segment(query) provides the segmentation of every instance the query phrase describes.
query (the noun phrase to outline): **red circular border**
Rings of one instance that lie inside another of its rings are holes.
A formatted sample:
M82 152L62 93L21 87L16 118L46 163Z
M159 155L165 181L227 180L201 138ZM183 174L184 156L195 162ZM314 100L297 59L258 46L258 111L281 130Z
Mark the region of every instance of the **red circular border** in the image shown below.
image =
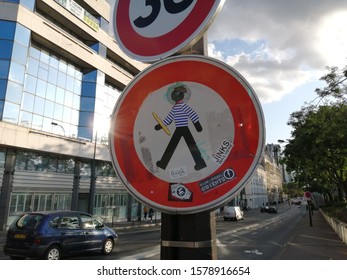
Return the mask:
M231 192L236 193L240 190L242 186L238 186L253 165L259 161L264 140L262 112L260 107L256 108L255 103L258 99L254 96L250 96L251 88L247 88L240 82L241 78L236 72L227 71L225 67L221 68L214 63L210 63L207 58L196 56L181 56L180 58L174 57L157 63L145 70L130 83L123 93L114 110L110 135L111 156L116 169L129 191L143 201L152 202L158 207L163 206L161 210L174 209L176 213L183 209L197 209L210 204ZM141 106L149 94L161 88L178 81L188 81L202 84L212 89L221 96L229 107L234 119L235 131L234 146L226 160L210 177L228 168L232 168L237 175L235 179L206 193L202 193L199 188L199 182L194 182L183 184L194 193L193 201L189 202L168 200L168 191L169 183L155 176L147 170L140 160L135 150L133 131L137 115Z
M138 34L132 27L129 16L129 12L130 0L118 1L118 6L115 7L115 13L116 17L115 22L115 29L118 38L126 49L130 52L139 56L148 57L160 56L162 54L167 53L179 46L187 40L198 30L209 14L216 1L212 0L197 1L195 6L187 18L178 26L170 32L159 37L151 38L144 37Z

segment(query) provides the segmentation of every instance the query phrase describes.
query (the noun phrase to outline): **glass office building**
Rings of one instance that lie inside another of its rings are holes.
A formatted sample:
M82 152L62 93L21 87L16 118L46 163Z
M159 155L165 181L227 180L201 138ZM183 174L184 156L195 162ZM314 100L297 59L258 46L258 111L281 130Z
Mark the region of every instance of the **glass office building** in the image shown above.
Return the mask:
M133 77L147 66L142 63L131 59L121 52L112 34L112 1L100 0L0 0L0 183L0 228L5 229L18 214L25 211L69 209L77 209L91 212L106 222L129 219L138 209L136 202L127 192L113 170L108 149L108 124L115 103L121 92Z

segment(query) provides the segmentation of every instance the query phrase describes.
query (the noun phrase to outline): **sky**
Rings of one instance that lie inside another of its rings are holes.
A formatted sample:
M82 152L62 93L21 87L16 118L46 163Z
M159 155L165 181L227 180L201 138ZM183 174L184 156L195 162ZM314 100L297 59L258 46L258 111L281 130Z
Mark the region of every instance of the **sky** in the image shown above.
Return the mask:
M319 80L327 71L326 66L336 66L341 68L347 64L347 0L225 0L224 6L207 31L208 55L226 63L235 69L247 80L260 100L265 119L266 144L272 143L277 144L278 139L286 140L291 138L292 127L287 124L291 113L300 110L305 104L313 101L317 96L315 92L315 88L322 88L325 84Z

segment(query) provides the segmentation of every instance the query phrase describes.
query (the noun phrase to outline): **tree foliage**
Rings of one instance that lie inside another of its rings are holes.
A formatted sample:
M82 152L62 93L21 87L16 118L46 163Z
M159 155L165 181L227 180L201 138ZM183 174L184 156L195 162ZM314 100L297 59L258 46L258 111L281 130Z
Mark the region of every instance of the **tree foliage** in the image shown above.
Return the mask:
M325 75L320 79L326 82L325 88L315 90L319 100L315 106L311 104L303 107L298 111L291 114L288 124L293 127L292 136L284 150L284 162L286 163L288 171L293 171L295 175L295 179L299 186L305 187L309 187L314 190L324 190L331 195L337 191L339 201L347 194L347 88L347 69L346 67L340 71L337 67L331 67L328 74Z

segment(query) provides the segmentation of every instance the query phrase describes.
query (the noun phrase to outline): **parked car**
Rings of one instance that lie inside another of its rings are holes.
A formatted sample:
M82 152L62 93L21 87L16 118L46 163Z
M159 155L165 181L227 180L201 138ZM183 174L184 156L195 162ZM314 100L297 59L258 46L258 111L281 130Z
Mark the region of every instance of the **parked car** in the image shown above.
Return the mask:
M275 213L277 213L277 208L274 206L270 206L266 205L266 206L261 207L260 212Z
M240 207L236 206L225 206L223 212L223 217L225 221L230 220L234 220L238 221L239 220L243 220L244 218L244 213L241 209Z
M3 248L4 253L12 259L21 259L30 258L37 259L58 260L69 255L90 252L100 252L106 255L112 252L118 240L118 236L113 229L109 228L89 214L77 211L55 211L53 212L32 212L23 214L16 219L10 227L7 233L6 242Z

